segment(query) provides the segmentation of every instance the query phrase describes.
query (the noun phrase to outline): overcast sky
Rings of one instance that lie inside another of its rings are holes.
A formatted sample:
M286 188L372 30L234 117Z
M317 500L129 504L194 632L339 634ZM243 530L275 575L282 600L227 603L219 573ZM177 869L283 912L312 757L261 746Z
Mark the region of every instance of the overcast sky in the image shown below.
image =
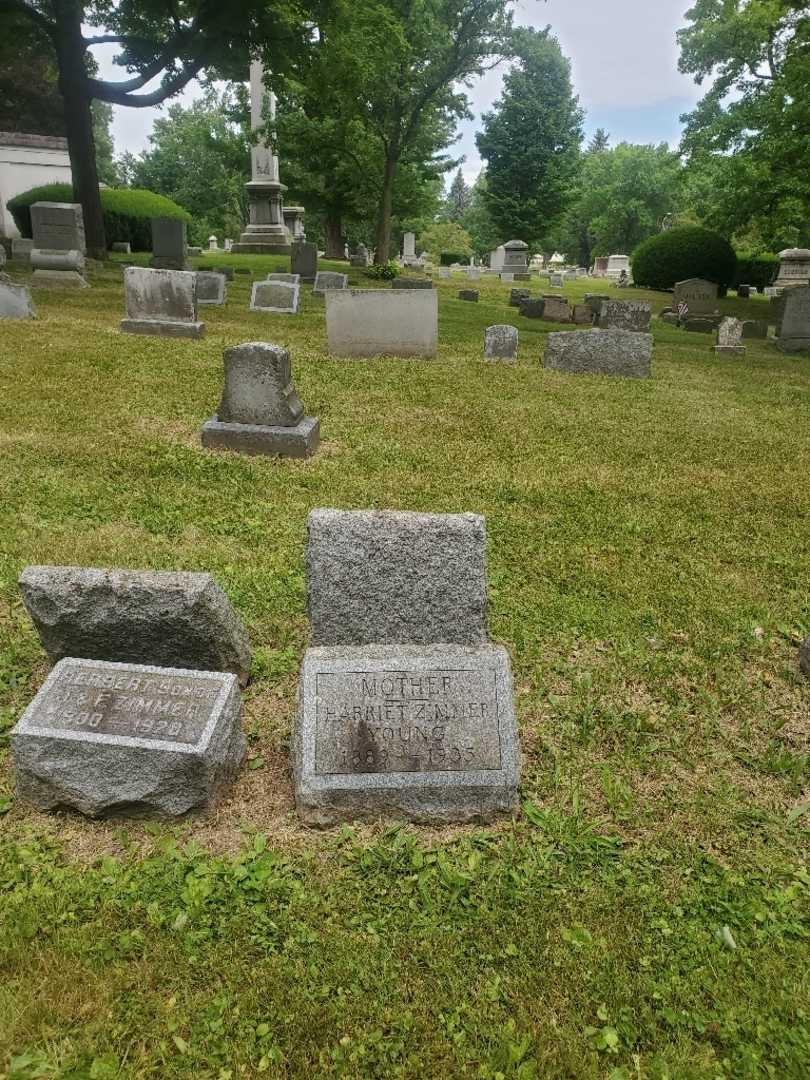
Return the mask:
M586 133L602 127L610 131L612 144L622 141L678 143L681 127L678 116L692 107L701 93L689 77L678 73L675 31L686 23L682 15L692 4L687 0L520 0L514 6L516 23L538 27L550 24L566 55L572 60L574 87L586 112ZM461 138L453 149L454 156L465 156L464 173L472 181L481 169L474 139L480 113L489 109L500 93L504 68L498 67L476 83L470 94L475 119L461 125ZM148 145L148 136L159 109L114 108L113 131L117 155L127 150L137 154ZM108 49L95 49L104 76L120 79L125 75L110 63ZM180 100L189 101L200 92L195 84L188 88Z

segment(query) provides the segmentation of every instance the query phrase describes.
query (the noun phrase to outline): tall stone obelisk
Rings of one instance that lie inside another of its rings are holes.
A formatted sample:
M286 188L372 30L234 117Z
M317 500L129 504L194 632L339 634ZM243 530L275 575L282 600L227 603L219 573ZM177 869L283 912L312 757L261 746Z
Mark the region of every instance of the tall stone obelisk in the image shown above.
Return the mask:
M251 149L251 179L246 185L249 201L249 222L238 243L233 245L232 252L274 255L289 254L291 241L290 232L284 221L283 194L287 188L279 181L279 161L272 148L261 138ZM262 63L255 59L250 66L251 127L254 132L263 127L267 118L273 119L275 115L275 96L264 88Z

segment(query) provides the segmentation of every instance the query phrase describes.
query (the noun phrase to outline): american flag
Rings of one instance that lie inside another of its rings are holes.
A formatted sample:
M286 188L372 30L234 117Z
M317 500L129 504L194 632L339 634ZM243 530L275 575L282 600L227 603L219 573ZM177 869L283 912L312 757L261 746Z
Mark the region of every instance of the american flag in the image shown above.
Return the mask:
M678 315L680 319L684 319L689 313L689 309L688 305L685 301L681 301L678 305L677 309Z

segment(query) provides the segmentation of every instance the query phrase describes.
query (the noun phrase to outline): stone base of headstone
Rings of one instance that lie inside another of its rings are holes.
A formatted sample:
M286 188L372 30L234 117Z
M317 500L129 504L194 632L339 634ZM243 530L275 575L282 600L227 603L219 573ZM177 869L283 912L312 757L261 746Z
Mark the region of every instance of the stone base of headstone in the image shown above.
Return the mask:
M488 822L515 809L520 770L520 756L513 702L511 669L507 652L500 646L405 645L311 647L305 654L300 674L298 711L293 752L296 804L299 815L307 825L325 827L344 821L390 817L426 823Z
M729 357L736 356L746 356L746 346L716 345L712 350L716 355Z
M120 325L121 333L126 333L152 336L199 339L204 336L205 325L201 322L196 322L142 319L122 319Z
M252 234L248 232L242 234L239 242L232 245L230 254L253 254L271 257L291 255L291 243L279 242L273 238L262 239L261 234Z
M585 303L574 305L572 315L572 322L577 325L593 325L594 319L594 314L590 304Z
M148 266L153 269L158 269L188 271L192 269L190 262L186 259L182 259L166 257L153 257L150 260Z
M693 318L687 318L683 323L684 328L687 332L696 333L713 333L716 329L720 321L720 317L697 317Z
M75 289L89 288L89 284L80 272L73 270L61 270L37 269L33 272L31 281L32 285L40 287Z
M662 312L659 317L661 321L667 324L677 326L680 324L680 318L677 313L669 311L671 312Z
M391 284L392 289L397 290L408 290L433 289L433 284L432 280L425 278L403 278L399 279L394 279Z
M202 445L208 449L229 450L255 456L306 458L313 455L320 443L319 418L304 416L297 425L290 427L255 425L220 422L215 415L203 425L201 436Z
M247 752L241 725L239 684L234 674L67 658L58 663L10 735L19 797L44 810L75 810L92 817L110 817L170 819L211 808L222 788L235 780Z
M781 352L788 353L805 353L810 352L810 336L803 338L780 338L776 339L776 343Z

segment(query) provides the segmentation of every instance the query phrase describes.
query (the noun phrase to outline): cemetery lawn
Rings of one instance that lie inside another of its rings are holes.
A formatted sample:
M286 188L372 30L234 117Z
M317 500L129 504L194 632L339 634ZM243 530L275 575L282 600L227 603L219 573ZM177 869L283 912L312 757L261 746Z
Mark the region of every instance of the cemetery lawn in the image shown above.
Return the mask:
M36 291L37 322L0 323L0 1076L7 1078L471 1077L665 1080L810 1076L810 685L797 670L797 645L810 631L810 358L782 356L770 343L749 341L745 359L715 359L709 339L655 323L654 377L649 382L545 373L538 360L549 324L521 319L507 304L509 286L481 280L478 306L455 299L467 278L440 283L440 355L437 361L333 361L326 357L323 304L306 289L299 317L248 313L249 277L230 282L227 308L202 308L207 334L201 342L123 336L121 271L111 265L82 293ZM298 665L307 641L303 561L306 514L316 506L483 513L487 518L491 629L511 653L525 760L521 807L513 820L485 828L362 827L310 832L296 821L287 762ZM47 661L19 599L16 577L29 562L211 571L249 627L256 654L244 711L251 755L242 779L212 818L175 825L95 822L34 812L14 798L7 734L46 676ZM324 446L310 462L278 461L202 451L198 431L219 403L223 348L256 338L290 346L295 383L308 413L320 416ZM520 360L514 367L481 362L484 327L504 321L520 326ZM720 301L727 313L767 318L767 301ZM215 263L276 269L273 260L218 256ZM665 307L667 296L629 289L624 295ZM564 291L579 298L599 283L579 282Z

